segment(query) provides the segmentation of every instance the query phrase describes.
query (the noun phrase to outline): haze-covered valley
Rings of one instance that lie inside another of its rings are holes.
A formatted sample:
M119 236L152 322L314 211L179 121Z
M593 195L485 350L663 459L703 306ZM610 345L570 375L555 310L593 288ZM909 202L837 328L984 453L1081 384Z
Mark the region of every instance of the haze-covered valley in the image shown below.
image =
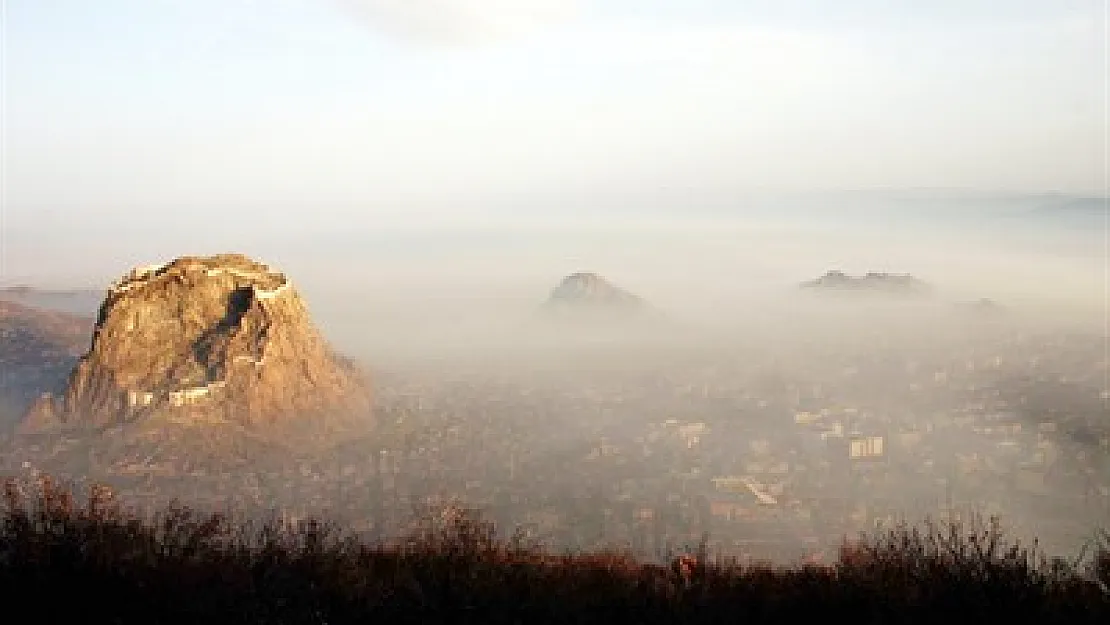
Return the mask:
M151 515L175 497L193 507L331 519L378 539L400 536L415 517L455 502L482 510L506 535L517 528L559 550L628 546L646 557L706 539L713 551L748 558L836 560L841 538L891 522L977 512L1061 555L1075 554L1110 517L1110 403L1105 4L1088 0L674 2L383 0L195 0L179 3L5 2L0 150L0 474L108 484L127 505Z
M147 507L176 495L214 507L233 499L251 510L278 509L291 516L325 513L381 537L399 531L420 507L454 500L480 508L506 528L522 527L552 545L581 548L623 544L649 556L708 534L714 549L726 554L783 559L828 552L841 537L898 518L917 519L960 511L1000 515L1009 526L1062 554L1076 551L1110 512L1110 418L1106 355L1104 223L1048 219L1020 201L983 206L974 199L931 201L924 210L897 200L838 212L832 197L812 211L766 210L759 219L696 214L688 218L512 220L385 231L375 237L307 237L296 245L264 240L240 250L290 275L327 340L366 370L375 396L374 425L313 451L293 440L258 442L230 453L197 426L172 434L192 446L158 453L157 429L126 437L23 434L11 440L4 464L16 471L47 471L110 482ZM543 309L562 281L579 272L593 272L611 287L636 296L650 313L552 319ZM921 293L802 288L834 269L857 277L870 273L908 274L928 287Z

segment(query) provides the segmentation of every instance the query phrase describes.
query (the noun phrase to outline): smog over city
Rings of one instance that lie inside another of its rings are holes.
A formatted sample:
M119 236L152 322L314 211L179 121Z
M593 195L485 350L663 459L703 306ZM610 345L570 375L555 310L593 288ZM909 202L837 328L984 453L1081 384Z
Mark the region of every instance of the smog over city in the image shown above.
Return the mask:
M903 522L987 517L1053 556L1081 562L1110 526L1110 204L1108 200L1106 7L1098 0L874 2L721 2L358 0L197 0L175 3L10 0L3 5L0 213L0 474L28 488L48 476L81 494L103 487L133 514L148 520L172 503L251 518L325 519L373 544L389 544L428 518L461 508L557 553L627 552L644 563L666 563L679 552L789 565L837 562L846 540Z

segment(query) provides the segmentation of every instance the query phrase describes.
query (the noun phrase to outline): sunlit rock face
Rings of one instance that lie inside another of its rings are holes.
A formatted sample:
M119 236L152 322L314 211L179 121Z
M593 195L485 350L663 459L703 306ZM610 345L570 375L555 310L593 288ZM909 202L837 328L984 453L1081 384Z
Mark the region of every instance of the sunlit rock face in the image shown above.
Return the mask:
M223 254L210 257L183 257L166 264L133 269L110 287L101 306L89 348L73 371L62 399L45 398L33 410L37 428L43 428L44 414L52 414L57 423L107 425L138 421L148 416L169 415L182 420L221 421L250 425L341 415L369 415L370 393L363 373L332 350L310 320L305 304L285 275L240 254Z

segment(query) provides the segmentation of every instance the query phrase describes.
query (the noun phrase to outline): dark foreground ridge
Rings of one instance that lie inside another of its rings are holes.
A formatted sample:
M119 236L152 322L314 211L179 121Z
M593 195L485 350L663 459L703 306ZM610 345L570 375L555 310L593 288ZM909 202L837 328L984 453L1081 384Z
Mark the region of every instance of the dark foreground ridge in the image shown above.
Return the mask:
M558 556L519 540L498 538L493 527L468 511L449 508L413 527L405 539L372 545L313 520L294 524L237 522L223 515L202 515L174 506L155 519L141 520L119 507L108 490L95 487L83 503L47 478L32 484L9 480L4 486L0 535L0 582L11 610L36 623L419 623L454 622L509 623L839 622L866 623L1110 623L1110 555L1105 538L1083 573L1080 566L1047 561L1031 549L1006 539L995 522L947 523L916 529L904 525L845 546L836 565L779 567L713 561L704 552L675 558L670 566L648 564L617 552Z

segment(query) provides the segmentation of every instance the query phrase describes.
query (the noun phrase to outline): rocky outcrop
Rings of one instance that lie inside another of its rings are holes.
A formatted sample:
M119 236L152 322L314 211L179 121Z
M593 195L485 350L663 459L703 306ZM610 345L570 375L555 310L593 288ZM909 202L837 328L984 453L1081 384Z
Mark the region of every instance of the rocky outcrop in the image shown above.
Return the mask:
M209 257L183 257L166 264L133 269L110 287L98 313L91 345L71 374L62 398L42 401L34 409L36 427L41 428L48 412L61 424L98 426L130 423L155 415L169 415L180 421L221 421L250 426L340 416L369 415L370 395L361 371L333 352L312 323L302 300L286 276L242 255L226 254Z
M870 272L860 277L851 276L841 271L833 270L814 280L806 282L801 285L805 289L830 292L865 293L900 295L922 295L931 292L929 285L909 274L899 274L875 272Z
M614 285L595 273L579 272L568 276L554 288L545 304L546 309L554 311L601 312L624 313L644 311L646 303L639 297Z

